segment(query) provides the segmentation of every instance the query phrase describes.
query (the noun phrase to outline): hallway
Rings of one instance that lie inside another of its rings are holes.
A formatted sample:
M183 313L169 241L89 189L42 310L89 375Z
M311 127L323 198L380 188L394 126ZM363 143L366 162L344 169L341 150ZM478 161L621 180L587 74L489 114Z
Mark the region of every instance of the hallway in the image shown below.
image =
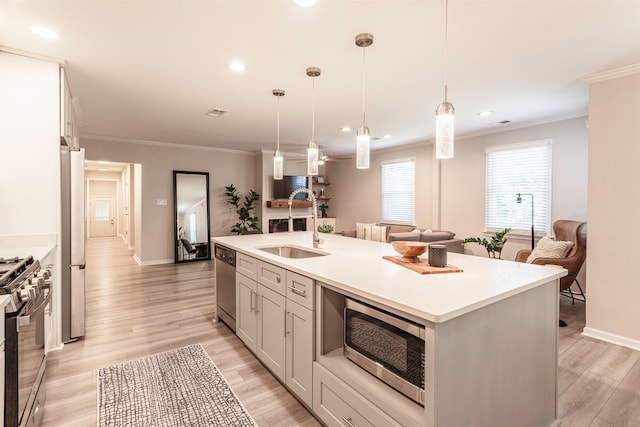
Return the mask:
M47 364L47 399L42 427L77 426L96 426L96 411L97 369L200 342L223 374L236 394L258 424L264 426L319 425L315 419L279 384L224 324L213 323L215 300L214 261L139 267L120 238L95 238L87 240L87 312L86 337L78 342L65 345L63 350L49 353Z

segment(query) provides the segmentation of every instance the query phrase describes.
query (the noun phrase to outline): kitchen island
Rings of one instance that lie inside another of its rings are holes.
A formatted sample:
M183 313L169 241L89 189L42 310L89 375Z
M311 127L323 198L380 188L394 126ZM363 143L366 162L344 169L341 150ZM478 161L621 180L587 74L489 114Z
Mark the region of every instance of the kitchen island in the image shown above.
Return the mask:
M318 250L328 255L299 259L280 257L259 248L291 245L312 249L312 232L296 232L212 238L213 242L235 250L252 261L312 280L316 285L311 291L315 313L313 326L313 398L302 399L327 425L359 425L360 418L371 425L477 426L556 426L556 386L558 302L557 280L567 274L566 270L550 266L539 266L451 253L447 262L463 269L460 273L422 275L383 259L384 255L397 255L390 244L369 241L322 233L323 242ZM425 326L425 397L423 406L406 397L345 358L342 349L344 338L344 300L348 297ZM284 335L288 334L286 317L289 311L283 310ZM278 370L260 358L270 370ZM339 417L336 412L349 413ZM240 313L241 297L237 302Z

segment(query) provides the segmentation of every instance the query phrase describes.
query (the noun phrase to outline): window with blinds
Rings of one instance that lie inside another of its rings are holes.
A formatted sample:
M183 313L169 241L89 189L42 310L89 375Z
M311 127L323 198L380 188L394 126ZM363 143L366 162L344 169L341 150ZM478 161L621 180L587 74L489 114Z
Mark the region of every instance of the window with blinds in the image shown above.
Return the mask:
M531 231L532 217L536 235L550 234L552 166L552 140L543 140L513 145L488 147L486 151L486 231L491 232L499 231L505 228L512 228L514 233L526 234Z
M401 224L414 224L414 195L415 163L415 159L407 159L403 160L391 161L381 163L382 211L382 222Z

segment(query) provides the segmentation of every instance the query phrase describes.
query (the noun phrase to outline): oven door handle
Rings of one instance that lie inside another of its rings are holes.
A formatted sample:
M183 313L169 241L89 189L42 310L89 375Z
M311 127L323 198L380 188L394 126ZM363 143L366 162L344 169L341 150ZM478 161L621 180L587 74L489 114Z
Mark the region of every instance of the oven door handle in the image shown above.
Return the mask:
M45 307L50 303L51 299L51 292L48 292L46 296L42 302L34 309L30 311L28 315L18 316L17 319L17 327L18 333L21 326L26 326L30 325L32 316L35 317L44 311Z

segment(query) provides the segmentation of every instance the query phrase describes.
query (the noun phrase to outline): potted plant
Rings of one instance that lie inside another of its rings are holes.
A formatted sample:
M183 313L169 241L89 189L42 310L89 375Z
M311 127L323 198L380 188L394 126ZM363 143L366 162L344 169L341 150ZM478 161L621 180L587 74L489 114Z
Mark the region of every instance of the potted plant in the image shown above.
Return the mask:
M482 239L478 237L464 239L463 244L470 243L477 243L486 248L489 258L501 259L501 253L504 245L507 241L506 235L513 229L510 228L506 228L499 232L494 233L490 240L483 238Z
M253 190L249 190L242 201L239 193L233 184L225 187L225 194L227 198L227 203L233 207L238 217L238 222L235 223L231 229L231 232L238 234L247 234L253 231L260 231L259 218L253 214L253 210L256 208L260 195Z
M318 232L323 233L333 233L334 229L335 228L331 225L328 224L318 225Z

